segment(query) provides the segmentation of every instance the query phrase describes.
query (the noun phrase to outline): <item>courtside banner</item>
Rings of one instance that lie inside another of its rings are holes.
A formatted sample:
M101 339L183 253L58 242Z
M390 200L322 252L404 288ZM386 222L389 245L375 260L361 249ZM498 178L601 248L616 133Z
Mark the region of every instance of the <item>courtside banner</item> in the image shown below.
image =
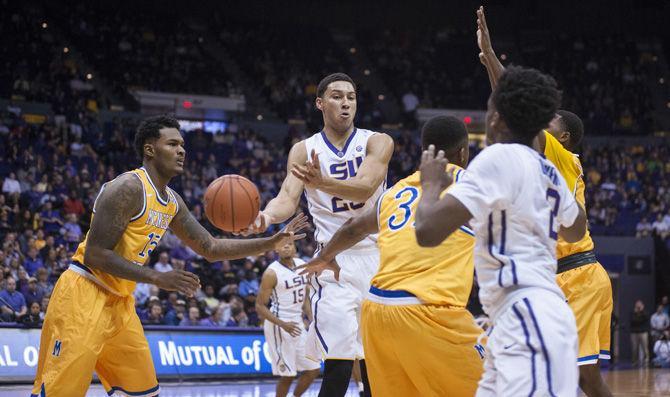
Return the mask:
M268 347L261 329L218 329L194 327L187 328L181 327L162 328L158 327L148 327L145 332L151 350L156 371L159 379L180 378L192 378L238 376L271 376L271 367ZM4 328L0 329L0 383L33 381L37 365L40 334L40 329ZM60 347L61 351L68 348L63 342Z

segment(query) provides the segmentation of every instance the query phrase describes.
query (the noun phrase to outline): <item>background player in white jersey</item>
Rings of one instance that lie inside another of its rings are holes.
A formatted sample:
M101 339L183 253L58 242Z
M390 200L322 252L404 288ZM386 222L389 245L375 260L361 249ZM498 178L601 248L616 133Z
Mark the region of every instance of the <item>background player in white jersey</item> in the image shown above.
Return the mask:
M577 355L577 332L573 314L555 280L556 264L556 240L559 234L568 242L578 241L586 232L586 216L555 167L532 148L533 141L554 117L560 103L560 93L553 78L532 69L511 67L506 70L488 101L486 120L487 142L494 144L480 153L469 166L466 174L441 200L438 196L450 179L446 173L444 153L440 152L436 158L430 150L423 154L421 170L423 193L417 210L416 235L421 246L435 246L469 220L476 234L475 267L480 290L480 299L493 324L487 347L485 371L476 396L517 396L521 395L576 396L578 384Z
M279 193L259 215L255 226L248 232L262 232L271 224L283 222L295 213L304 190L316 230L315 237L321 247L344 222L372 207L383 190L389 162L393 152L393 139L385 134L357 128L353 124L356 111L356 85L350 77L342 73L335 73L324 78L317 87L316 107L323 113L324 129L309 138L293 145L288 157L288 173ZM324 377L319 396L344 396L348 387L354 360L363 358L363 350L359 325L362 300L378 267L379 255L376 245L376 236L370 236L336 258L342 272L354 272L347 282L337 282L331 270L312 278L314 320L308 333L307 354L325 360ZM369 390L364 360L361 360L361 370L367 394Z
M276 397L283 397L287 395L291 384L298 371L302 373L293 392L294 397L301 396L319 374L320 364L313 360L308 359L305 355L305 349L306 327L312 319L311 311L309 305L307 278L297 273L295 267L305 263L300 259L296 258L296 249L294 243L288 243L277 250L280 259L271 263L263 274L258 298L256 302L256 310L264 320L264 332L272 360L272 369L273 375L281 377L276 387ZM303 314L310 321L303 324ZM266 306L271 300L271 307Z

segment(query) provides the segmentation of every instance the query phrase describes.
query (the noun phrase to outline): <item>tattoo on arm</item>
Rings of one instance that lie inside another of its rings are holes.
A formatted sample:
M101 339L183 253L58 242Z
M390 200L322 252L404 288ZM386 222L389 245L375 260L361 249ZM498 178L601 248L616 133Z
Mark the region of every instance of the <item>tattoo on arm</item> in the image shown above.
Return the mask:
M175 234L180 239L197 253L211 262L220 260L244 258L244 257L263 253L273 249L273 241L269 238L245 239L218 239L213 237L198 221L190 212L180 195L175 194L178 201L180 210L171 223L170 227Z
M95 211L88 236L84 261L86 265L103 271L118 277L134 281L152 283L157 272L148 267L140 266L125 259L116 253L114 249L127 227L132 217L141 211L143 206L144 194L141 182L135 175L127 174L119 177L113 181L108 183L100 194L95 204Z

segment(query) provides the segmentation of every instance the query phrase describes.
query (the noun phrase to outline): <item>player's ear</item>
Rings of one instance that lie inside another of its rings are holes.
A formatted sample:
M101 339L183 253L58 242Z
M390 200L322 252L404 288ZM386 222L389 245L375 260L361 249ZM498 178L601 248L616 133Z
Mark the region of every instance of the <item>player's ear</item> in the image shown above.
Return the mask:
M144 155L151 158L154 157L155 153L154 147L153 145L149 143L145 143L144 146Z
M562 131L558 139L562 144L569 142L571 135L569 131Z
M315 102L317 109L318 109L322 111L323 109L323 102L322 98L321 98L317 96Z

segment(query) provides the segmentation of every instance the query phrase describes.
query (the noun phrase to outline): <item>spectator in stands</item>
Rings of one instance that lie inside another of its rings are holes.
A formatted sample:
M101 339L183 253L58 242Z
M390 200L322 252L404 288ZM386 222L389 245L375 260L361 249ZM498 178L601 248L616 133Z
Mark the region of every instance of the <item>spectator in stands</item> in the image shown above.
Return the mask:
M54 210L51 202L45 203L42 211L40 215L42 226L47 233L52 234L58 233L63 225L63 221L58 211Z
M168 272L173 270L173 268L169 261L171 261L167 252L161 252L159 256L159 260L154 264L154 268L156 271L163 272Z
M656 219L652 225L653 230L655 234L659 237L664 240L667 238L670 233L670 226L665 222L663 214L659 213L656 218Z
M247 270L245 274L245 279L239 283L239 295L243 298L250 294L258 295L259 285L256 273L252 270Z
M85 209L82 201L80 197L75 190L70 190L69 194L63 203L63 212L66 214L74 214L80 217L85 214Z
M226 311L225 305L219 305L214 311L212 315L205 319L201 320L200 325L204 326L213 327L225 327L227 323L228 319L226 319L224 315Z
M248 327L248 319L246 314L241 304L231 306L231 316L226 325L228 327Z
M6 322L19 321L27 312L27 308L25 298L20 292L16 290L17 284L15 278L10 276L6 280L6 288L0 292L0 319Z
M41 316L41 307L39 302L35 301L29 305L30 307L28 314L23 317L20 321L27 327L41 327L43 320Z
M207 306L209 313L214 313L220 305L220 302L218 298L214 296L215 291L213 285L209 284L205 286L204 292L205 296L204 300Z
M44 296L41 303L41 309L40 316L41 320L45 320L44 319L49 303L50 300L49 296Z
M641 219L636 226L636 237L639 238L650 236L653 230L652 224L648 221L647 217L642 217Z
M28 249L28 255L23 262L23 266L30 276L36 275L37 270L44 267L43 259L39 257L37 249L33 247Z
M172 325L174 326L179 325L184 320L186 311L186 303L183 299L178 299L172 309L168 311L166 315L164 320L166 325Z
M83 234L82 230L78 222L77 215L73 213L66 215L67 222L63 226L61 233L64 237L64 239L67 243L68 249L75 250L82 238Z
M49 275L49 271L45 268L41 268L37 270L36 280L37 278L36 286L38 293L42 294L42 296L46 295L50 295L53 289L53 285L49 283L48 279Z
M670 330L665 330L660 339L655 342L653 350L656 357L654 358L653 363L656 366L664 368L670 368Z
M16 178L16 174L14 172L10 172L8 176L4 180L2 187L2 192L6 194L10 198L17 200L21 192L21 190L19 182Z
M634 311L631 316L630 325L630 329L632 352L632 363L634 367L638 365L645 366L649 362L649 317L644 310L644 304L641 300L637 300L634 307Z
M659 305L656 312L652 315L650 320L652 344L661 337L664 331L670 327L670 318L664 311L663 305Z
M188 317L183 319L182 320L179 325L182 326L196 326L200 325L200 309L197 307L190 307L188 313Z
M663 309L664 313L670 317L670 300L668 296L666 295L661 298L661 304L663 307Z
M33 302L41 303L44 296L44 292L39 289L38 286L37 279L34 277L30 277L28 280L28 285L22 288L21 292L24 296L27 306L30 307Z
M142 322L143 324L148 325L163 325L164 323L163 313L163 309L159 301L157 299L156 301L152 301L149 305L148 313L146 317Z
M147 300L151 295L150 292L151 284L143 283L137 283L135 289L133 293L137 306L144 306Z

